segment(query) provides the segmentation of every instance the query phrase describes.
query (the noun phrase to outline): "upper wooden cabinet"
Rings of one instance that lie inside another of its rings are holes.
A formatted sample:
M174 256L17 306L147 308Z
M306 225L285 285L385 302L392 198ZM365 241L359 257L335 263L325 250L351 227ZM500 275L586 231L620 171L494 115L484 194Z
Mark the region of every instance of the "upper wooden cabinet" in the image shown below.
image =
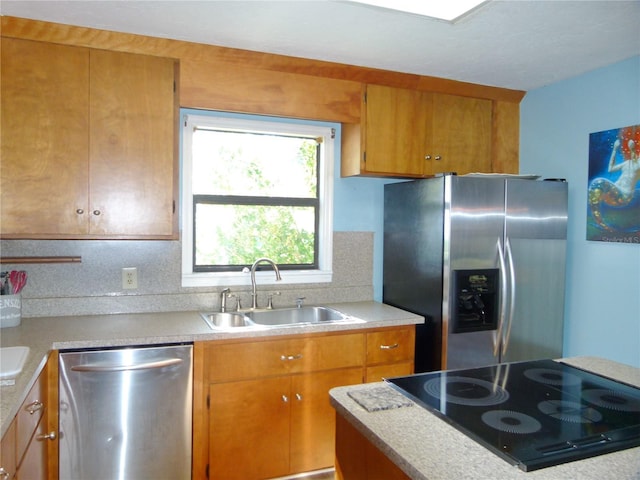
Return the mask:
M485 99L376 85L367 85L364 92L360 124L347 124L343 125L342 176L364 175L398 177L425 177L445 172L454 172L461 174L476 172L492 173L496 167L507 173L517 173L517 138L499 137L499 141L512 143L516 145L514 158L506 160L502 158L496 160L496 155L502 155L506 149L497 144L498 138L494 117L494 106L502 102ZM505 111L515 113L516 126L518 109ZM513 155L513 148L508 152Z
M177 214L175 210L178 187L177 141L178 107L176 90L177 62L173 59L8 38L2 38L2 108L1 234L3 238L177 238Z

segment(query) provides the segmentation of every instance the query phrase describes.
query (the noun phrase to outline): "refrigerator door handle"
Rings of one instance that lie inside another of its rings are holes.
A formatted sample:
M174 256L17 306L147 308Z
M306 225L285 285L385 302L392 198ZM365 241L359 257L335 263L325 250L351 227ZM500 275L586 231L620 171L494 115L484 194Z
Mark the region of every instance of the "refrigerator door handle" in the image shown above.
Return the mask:
M515 268L511 246L509 238L507 238L505 244L505 250L509 276L509 308L508 321L506 329L504 332L504 336L502 340L502 355L505 355L508 347L514 314L516 294L516 279Z
M496 246L500 273L500 299L499 310L498 327L493 338L493 353L494 357L498 357L500 352L503 335L503 331L506 313L508 288L507 287L507 279L505 255L502 246L500 237L498 238Z

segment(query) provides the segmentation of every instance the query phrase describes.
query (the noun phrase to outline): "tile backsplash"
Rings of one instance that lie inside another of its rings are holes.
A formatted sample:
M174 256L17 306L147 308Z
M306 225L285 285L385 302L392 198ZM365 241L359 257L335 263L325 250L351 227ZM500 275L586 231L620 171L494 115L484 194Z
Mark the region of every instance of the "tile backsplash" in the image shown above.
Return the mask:
M179 241L10 240L1 240L0 247L3 257L34 256L81 256L81 263L46 264L3 264L1 270L18 269L28 271L28 282L22 294L22 317L32 317L192 310L210 310L219 308L219 287L181 287L181 245ZM308 304L373 300L373 232L334 232L333 247L333 281L329 283L284 285L277 288L281 295L273 299L276 306L294 306L296 297L304 296ZM138 271L138 288L134 290L123 290L121 269L125 267L136 267ZM250 282L247 276L247 286L233 288L242 295L244 306L249 304Z

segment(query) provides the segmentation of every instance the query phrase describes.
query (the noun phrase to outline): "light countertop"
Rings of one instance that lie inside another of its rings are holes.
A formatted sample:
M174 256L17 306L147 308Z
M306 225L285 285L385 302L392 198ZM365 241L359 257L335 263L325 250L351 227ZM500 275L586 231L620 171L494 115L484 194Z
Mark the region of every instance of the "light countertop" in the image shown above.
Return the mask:
M423 317L377 302L364 302L323 304L351 316L366 320L362 323L274 327L259 329L236 328L229 330L212 330L197 312L176 312L54 317L23 318L20 326L0 329L0 346L28 346L30 351L23 370L15 380L15 386L0 386L0 436L4 434L22 402L42 369L51 350L159 344L249 338L366 329L424 323Z
M640 479L640 447L634 448L528 472L519 470L429 411L409 401L410 405L399 408L369 412L353 400L347 393L364 392L382 387L393 390L383 382L331 389L331 403L338 412L411 478L416 480L477 479L509 480L513 479L532 480L597 480L608 479L625 480ZM640 387L640 369L596 357L578 357L562 360L569 364Z

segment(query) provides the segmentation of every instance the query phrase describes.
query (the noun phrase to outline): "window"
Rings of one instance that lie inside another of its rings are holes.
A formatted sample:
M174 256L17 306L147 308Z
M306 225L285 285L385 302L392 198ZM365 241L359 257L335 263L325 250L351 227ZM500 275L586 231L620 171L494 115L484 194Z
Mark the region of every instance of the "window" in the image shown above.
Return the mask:
M331 282L332 232L332 206L334 147L339 131L339 124L190 110L183 112L182 153L182 286L228 285L247 284L248 275L242 271L260 257L267 257L277 263L283 274L283 281L287 283ZM257 272L269 283L273 272Z

